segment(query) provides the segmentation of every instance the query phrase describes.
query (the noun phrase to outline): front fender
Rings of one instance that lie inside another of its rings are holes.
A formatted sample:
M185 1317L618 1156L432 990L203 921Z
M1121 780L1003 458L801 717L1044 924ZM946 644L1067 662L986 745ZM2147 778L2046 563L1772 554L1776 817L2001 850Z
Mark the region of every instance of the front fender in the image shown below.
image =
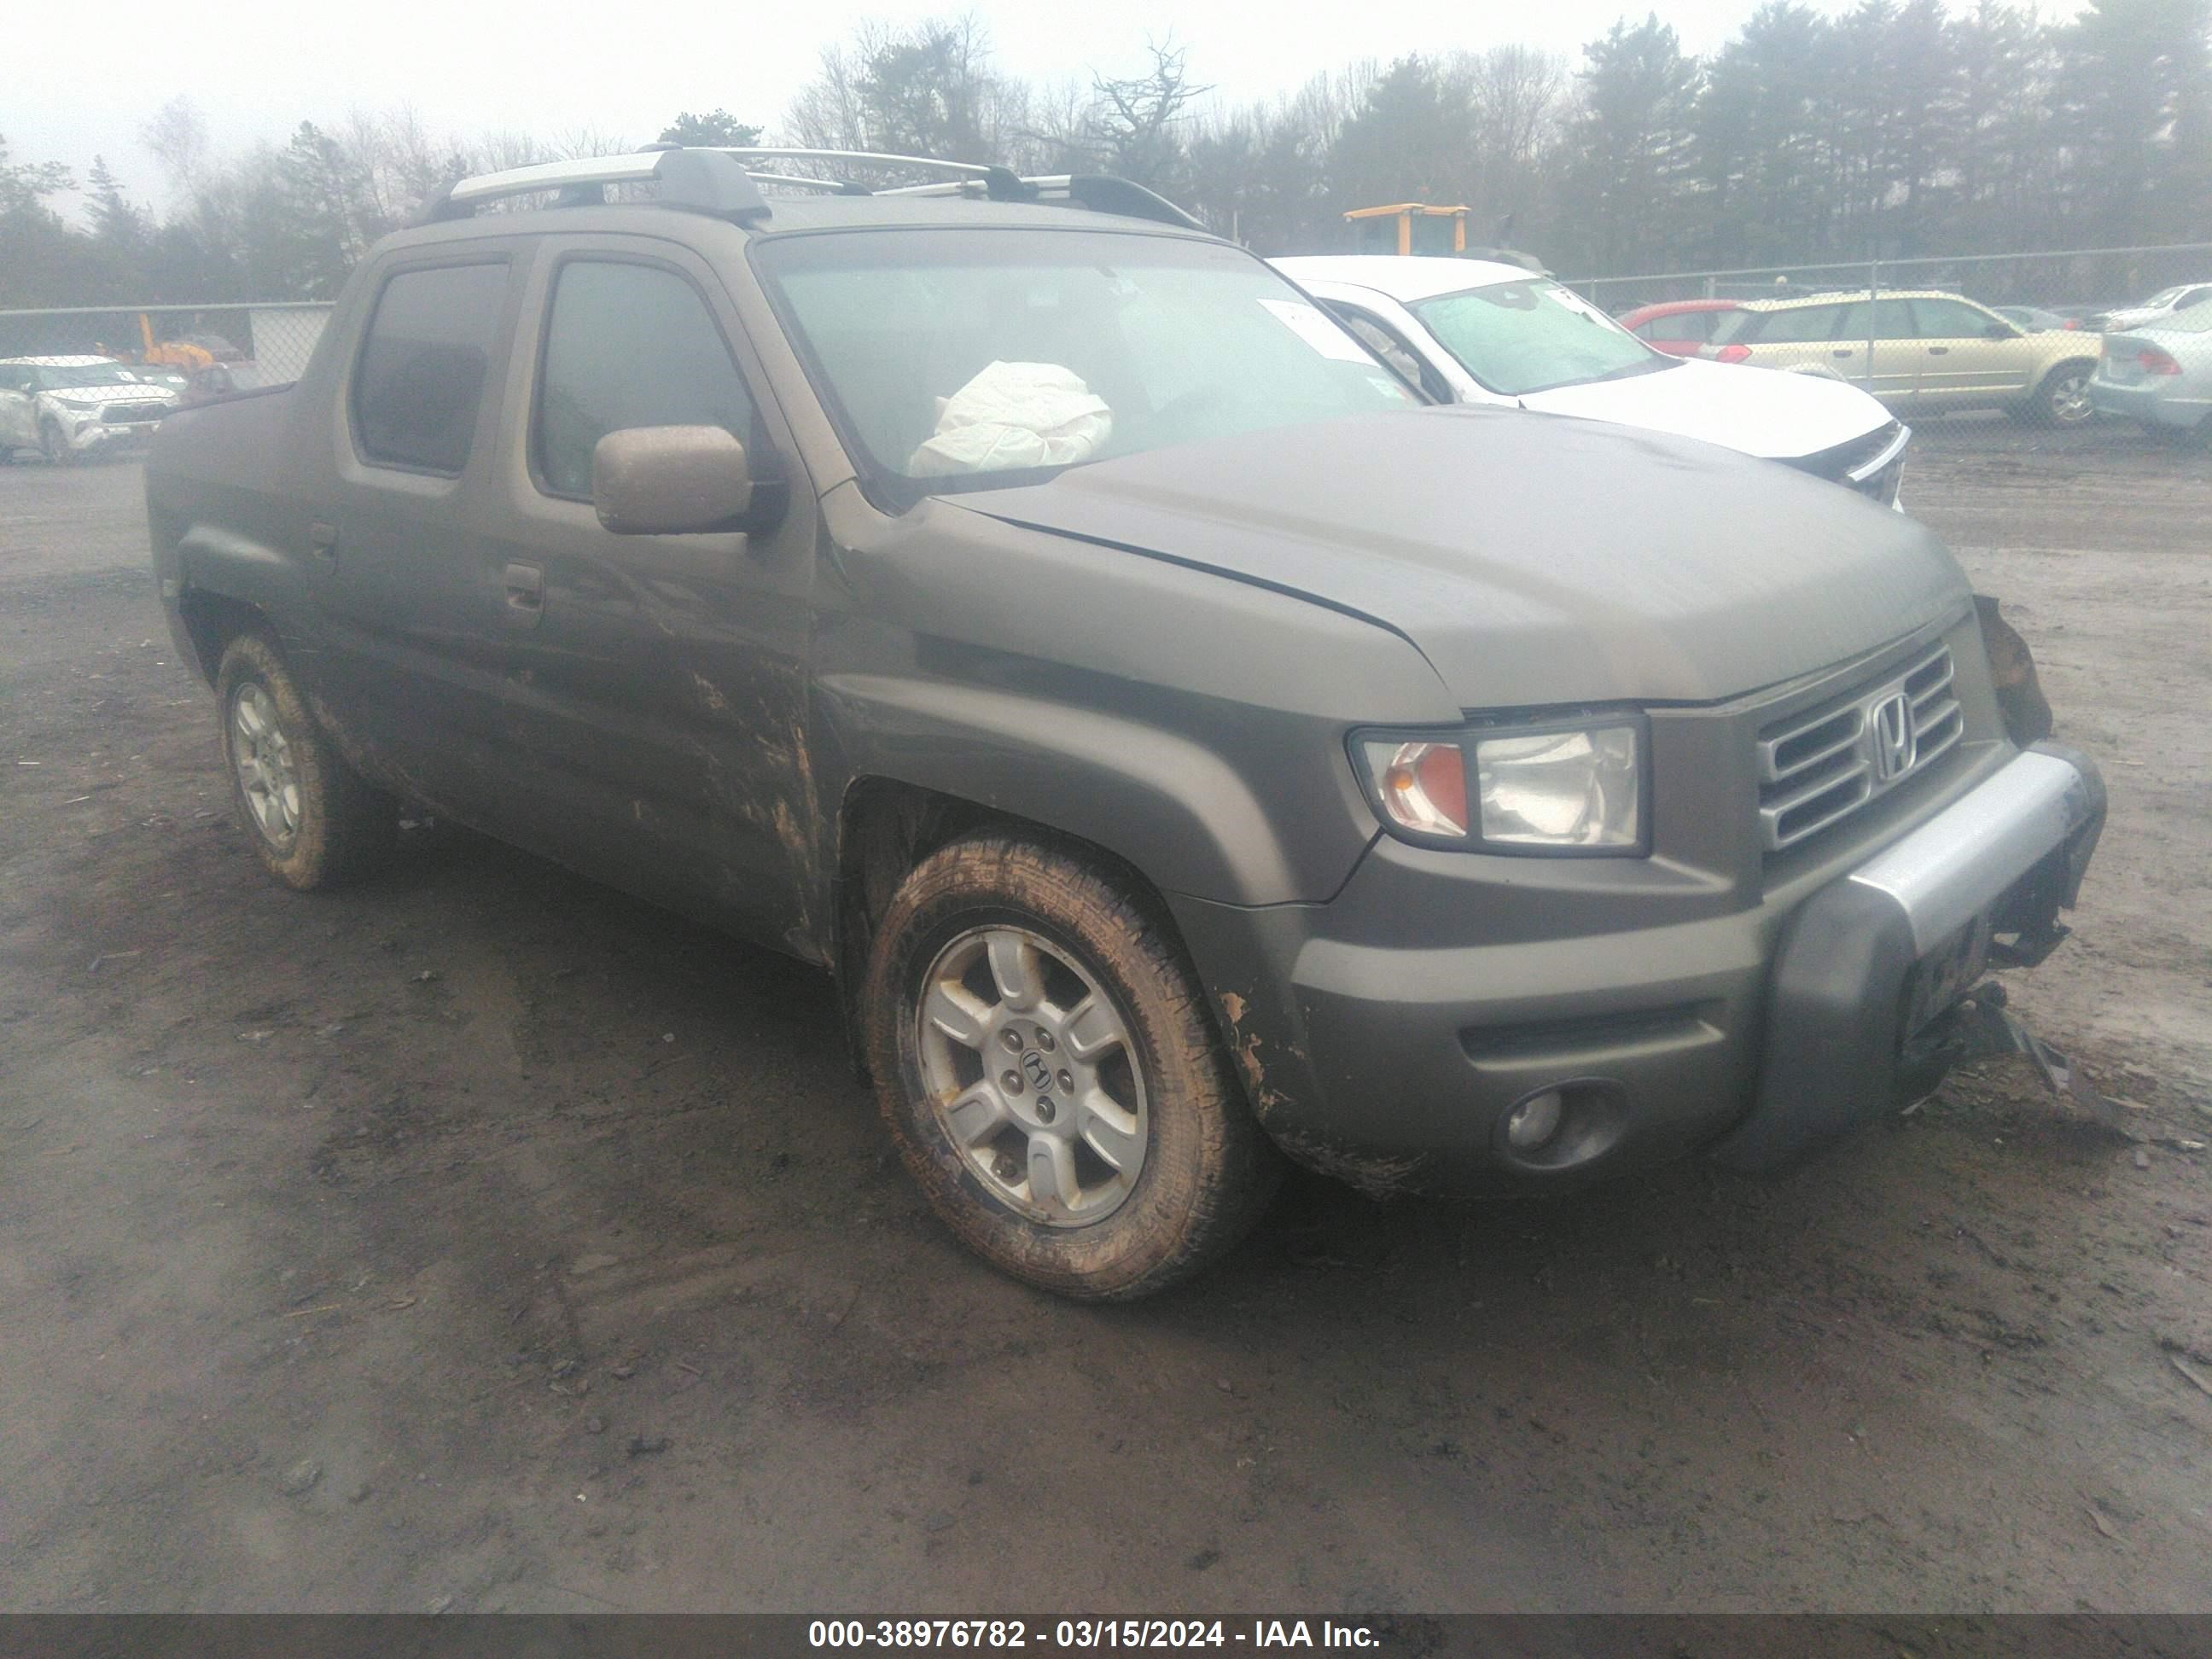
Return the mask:
M1115 716L986 687L857 675L836 677L823 684L854 778L881 776L1058 829L1117 854L1168 891L1212 895L1244 905L1279 902L1310 890L1334 891L1366 842L1355 835L1308 837L1289 846L1264 803L1237 768L1188 737Z

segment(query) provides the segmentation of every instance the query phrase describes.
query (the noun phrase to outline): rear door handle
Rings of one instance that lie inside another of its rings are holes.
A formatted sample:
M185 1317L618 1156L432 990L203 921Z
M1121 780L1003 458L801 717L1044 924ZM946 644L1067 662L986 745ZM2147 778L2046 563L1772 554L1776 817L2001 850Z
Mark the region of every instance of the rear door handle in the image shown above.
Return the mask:
M508 562L504 568L504 582L507 619L512 625L526 628L534 627L542 616L544 594L542 568L522 562Z
M320 559L334 560L339 538L337 528L334 525L322 521L313 521L308 527L308 538L313 553Z
M1938 346L1929 346L1927 352L1930 356L1947 355L1950 349L1947 347Z
M1839 359L1846 359L1855 356L1855 349L1837 349L1832 351L1832 356Z

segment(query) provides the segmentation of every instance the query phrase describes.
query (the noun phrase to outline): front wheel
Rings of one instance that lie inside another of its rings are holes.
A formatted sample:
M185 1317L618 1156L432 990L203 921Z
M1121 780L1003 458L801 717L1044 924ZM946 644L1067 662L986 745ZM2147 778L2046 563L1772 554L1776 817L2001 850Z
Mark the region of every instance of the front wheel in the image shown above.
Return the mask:
M51 420L42 422L40 430L41 449L47 464L58 466L73 465L76 457L59 424Z
M337 884L369 868L393 842L398 813L393 799L372 787L349 767L310 714L300 689L272 642L251 631L232 638L222 656L216 687L223 717L222 737L236 809L259 861L276 879L302 891Z
M1280 1176L1280 1159L1249 1112L1192 975L1160 916L1100 864L1045 842L981 833L957 841L916 866L893 896L877 935L867 977L867 1047L881 1109L907 1166L939 1218L967 1245L1003 1271L1045 1289L1083 1299L1129 1300L1153 1293L1193 1273L1236 1243L1261 1212Z

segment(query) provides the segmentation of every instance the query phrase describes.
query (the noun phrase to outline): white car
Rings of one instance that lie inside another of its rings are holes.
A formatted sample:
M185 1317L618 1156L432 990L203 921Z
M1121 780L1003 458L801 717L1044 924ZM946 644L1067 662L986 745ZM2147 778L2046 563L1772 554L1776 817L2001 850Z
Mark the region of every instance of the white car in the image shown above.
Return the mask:
M180 406L179 391L129 365L100 356L52 356L0 359L0 460L11 459L13 451L38 449L51 464L64 464L91 454L143 447L161 419Z
M2175 313L2212 300L2212 281L2178 284L2160 291L2139 305L2110 311L2096 319L2098 327L2106 333L2161 324Z
M1453 258L1383 256L1286 257L1273 262L1401 373L1443 401L1508 404L1688 436L1799 467L1895 507L1909 431L1867 392L1837 380L1773 373L1660 353L1560 283L1510 264Z

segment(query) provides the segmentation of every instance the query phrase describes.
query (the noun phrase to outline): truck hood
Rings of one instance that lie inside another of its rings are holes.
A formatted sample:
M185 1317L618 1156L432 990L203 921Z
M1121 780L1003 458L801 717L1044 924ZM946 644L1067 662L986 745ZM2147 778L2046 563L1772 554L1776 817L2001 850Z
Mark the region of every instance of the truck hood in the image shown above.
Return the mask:
M1611 422L1698 440L1769 459L1797 459L1841 446L1888 424L1891 416L1880 403L1861 389L1836 380L1699 360L1677 358L1670 367L1614 380L1601 381L1524 395L1520 400L1527 409Z
M952 496L960 506L1016 525L1112 545L1304 597L1396 631L1425 654L1462 708L1724 699L1852 658L1965 608L1970 588L1952 557L1924 527L1822 480L1705 444L1601 423L1488 407L1455 406L1363 416L1163 449L1071 469L1044 483Z

